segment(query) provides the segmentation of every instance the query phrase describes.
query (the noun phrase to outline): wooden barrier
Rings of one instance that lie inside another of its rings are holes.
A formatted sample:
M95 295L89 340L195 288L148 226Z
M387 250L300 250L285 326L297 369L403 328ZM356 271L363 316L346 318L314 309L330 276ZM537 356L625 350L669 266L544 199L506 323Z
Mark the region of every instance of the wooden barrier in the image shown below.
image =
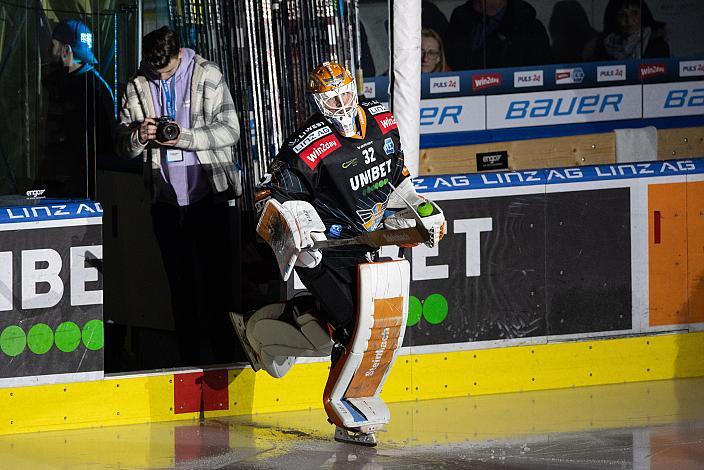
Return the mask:
M504 142L426 149L421 150L419 175L472 173L477 171L476 160L476 153L506 150L509 155L509 170L515 170L577 166L615 163L615 133L603 133L551 138ZM701 157L704 153L704 127L691 127L693 128L665 129L658 131L658 158L662 160L676 158Z

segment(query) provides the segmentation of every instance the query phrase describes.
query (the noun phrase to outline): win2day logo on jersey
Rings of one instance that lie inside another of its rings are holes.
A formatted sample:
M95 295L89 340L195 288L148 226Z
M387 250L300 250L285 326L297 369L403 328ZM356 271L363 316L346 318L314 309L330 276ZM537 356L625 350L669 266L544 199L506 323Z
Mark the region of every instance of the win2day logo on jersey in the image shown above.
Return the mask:
M299 153L299 156L310 169L314 170L320 162L331 153L341 148L341 144L335 135L331 134L314 142Z
M377 122L381 130L382 134L385 134L392 130L397 128L397 124L395 119L390 112L388 112L381 114L372 116Z

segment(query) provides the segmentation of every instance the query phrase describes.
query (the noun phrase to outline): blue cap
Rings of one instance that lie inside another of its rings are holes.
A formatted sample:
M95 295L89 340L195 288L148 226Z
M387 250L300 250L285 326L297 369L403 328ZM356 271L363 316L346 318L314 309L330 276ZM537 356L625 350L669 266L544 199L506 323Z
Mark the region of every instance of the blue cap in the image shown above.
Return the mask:
M92 51L93 45L93 35L89 27L79 20L72 19L59 22L53 31L52 38L64 44L71 46L75 58L87 64L94 64L98 62Z

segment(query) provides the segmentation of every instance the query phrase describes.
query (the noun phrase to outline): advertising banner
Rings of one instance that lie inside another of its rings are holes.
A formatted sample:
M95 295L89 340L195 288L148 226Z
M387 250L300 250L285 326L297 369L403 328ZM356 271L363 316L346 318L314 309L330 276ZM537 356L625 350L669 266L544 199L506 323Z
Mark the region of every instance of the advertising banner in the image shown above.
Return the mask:
M96 202L51 201L8 205L6 201L0 204L0 385L28 384L70 380L71 375L102 377L104 338L103 334L102 225L102 210Z
M644 118L650 118L669 117L689 115L704 115L704 81L698 81L694 82L657 84L648 85L644 85L643 95L644 93Z
M496 129L565 124L631 119L642 117L640 84L628 86L558 91L522 94L496 95L487 97L487 129Z
M547 137L557 137L579 133L606 132L623 127L640 127L653 125L659 128L704 126L704 60L664 58L644 60L632 60L434 73L421 75L420 148L441 147ZM364 82L364 95L388 102L388 77L375 77ZM678 118L666 120L653 121L660 118Z
M678 160L458 175L429 176L414 179L415 188L441 205L447 220L447 233L437 248L421 246L405 251L411 262L412 283L406 346L438 348L455 347L461 348L505 346L523 342L538 342L702 327L704 286L694 281L704 276L704 227L701 216L704 204L704 159Z
M420 118L420 129L423 134L458 132L475 131L485 129L486 103L484 97L461 97L459 98L431 99L421 101Z
M439 246L433 249L422 246L412 249L411 307L408 324L411 328L406 337L406 346L431 345L624 330L631 328L631 277L629 189L600 190L526 194L441 201L448 223L448 233Z

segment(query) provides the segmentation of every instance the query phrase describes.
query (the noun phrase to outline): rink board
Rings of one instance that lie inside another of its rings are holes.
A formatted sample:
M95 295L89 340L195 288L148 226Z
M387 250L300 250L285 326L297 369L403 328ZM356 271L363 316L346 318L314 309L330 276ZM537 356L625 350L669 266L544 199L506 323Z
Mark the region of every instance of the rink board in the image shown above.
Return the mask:
M416 187L444 207L449 231L438 248L416 247L412 251L411 311L404 345L425 352L482 348L667 331L701 331L704 326L704 159L696 159L541 170L426 177L416 179Z
M0 390L0 434L6 434L178 420L197 420L202 416L211 417L304 410L322 407L322 392L328 373L328 361L297 364L283 379L274 379L262 372L254 373L249 367L205 371L195 370L151 374L116 376L90 382L11 388ZM382 397L389 402L576 387L593 385L704 376L704 333L698 332L545 344L539 345L439 353L413 354L407 349L403 351L386 382ZM397 418L392 415L392 426Z
M416 179L416 186L446 209L449 233L436 252L419 246L410 253L412 285L405 345L381 394L389 402L704 376L704 162L700 160L673 161L515 172L442 176ZM322 408L322 393L330 364L325 360L301 361L285 378L277 380L243 367L107 377L97 381L0 389L0 434L198 418L202 416L242 415Z

